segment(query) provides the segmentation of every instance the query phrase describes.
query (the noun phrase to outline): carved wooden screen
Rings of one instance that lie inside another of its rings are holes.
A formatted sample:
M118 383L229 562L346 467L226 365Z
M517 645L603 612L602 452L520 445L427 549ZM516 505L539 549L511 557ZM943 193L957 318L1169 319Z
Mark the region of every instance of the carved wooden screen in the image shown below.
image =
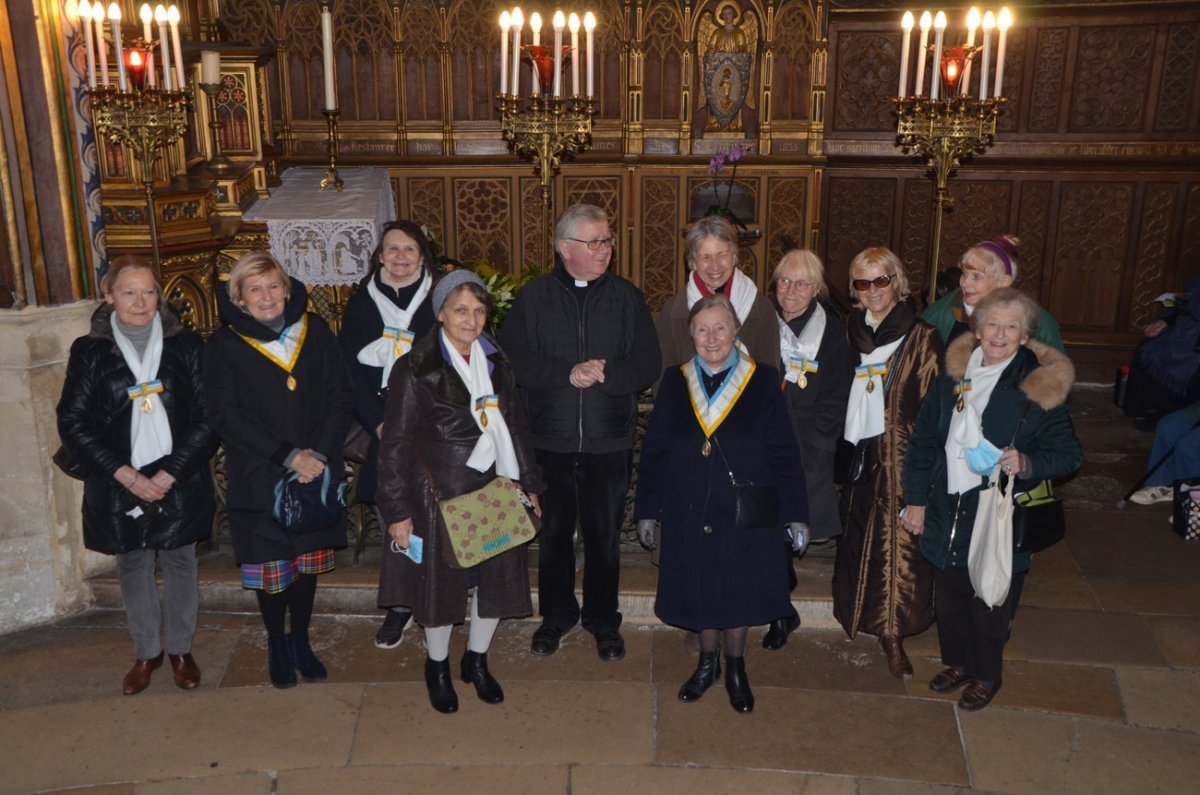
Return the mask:
M645 18L642 46L645 53L643 117L648 122L661 119L677 125L680 117L680 83L685 35L678 3L667 0L659 0L648 5Z
M405 5L401 17L401 49L404 66L403 79L405 117L412 121L438 121L441 116L441 89L439 51L441 39L441 26L436 9L432 3L409 2Z
M806 2L793 2L782 7L776 18L774 28L774 71L772 85L772 120L777 121L805 121L809 119L812 51L816 37L812 11Z

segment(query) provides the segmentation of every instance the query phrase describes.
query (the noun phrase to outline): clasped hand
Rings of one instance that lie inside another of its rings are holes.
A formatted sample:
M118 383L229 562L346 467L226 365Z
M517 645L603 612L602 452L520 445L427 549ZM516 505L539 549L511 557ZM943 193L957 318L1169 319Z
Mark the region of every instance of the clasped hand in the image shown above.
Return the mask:
M150 477L145 477L131 466L125 465L118 469L113 476L126 490L143 502L156 502L164 498L175 482L175 477L164 470L160 470Z
M576 364L570 372L569 379L570 384L577 388L587 388L597 383L603 383L605 379L604 367L606 363L606 359L592 359Z
M315 456L310 448L296 454L289 466L299 475L299 482L304 483L311 482L323 474L325 467L325 463Z

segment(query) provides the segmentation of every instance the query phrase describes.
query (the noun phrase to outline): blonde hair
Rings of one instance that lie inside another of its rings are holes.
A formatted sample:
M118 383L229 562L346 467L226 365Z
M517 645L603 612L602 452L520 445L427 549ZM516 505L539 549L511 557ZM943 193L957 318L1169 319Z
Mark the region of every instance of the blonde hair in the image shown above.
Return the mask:
M792 267L799 269L803 279L816 286L816 295L827 296L828 291L823 264L816 254L806 249L791 249L780 260L773 271L771 278L773 282L777 282L785 268Z
M960 258L959 265L964 271L969 270L978 271L994 279L999 279L1010 276L1015 284L1018 271L1017 249L1021 239L1012 235L1002 235L995 239L979 243L966 250ZM996 250L1002 246L1005 250L1005 254L1008 258L1011 271Z
M290 277L279 263L269 252L262 250L252 250L239 258L231 270L228 282L228 294L234 303L240 305L242 301L242 286L246 279L274 271L278 272L284 285L285 301L290 298L291 282Z
M106 296L111 295L119 278L120 274L127 270L142 269L148 270L154 278L159 304L165 303L165 294L151 263L142 257L135 255L128 254L119 256L110 262L107 270L100 283L101 293Z
M861 276L857 275L860 271L874 265L881 266L887 275L893 276L890 286L895 292L899 301L908 297L911 293L908 279L904 271L902 263L897 255L886 247L879 246L865 249L853 258L848 269L849 284L851 301L856 307L861 305L858 297L858 293L853 286L853 281Z

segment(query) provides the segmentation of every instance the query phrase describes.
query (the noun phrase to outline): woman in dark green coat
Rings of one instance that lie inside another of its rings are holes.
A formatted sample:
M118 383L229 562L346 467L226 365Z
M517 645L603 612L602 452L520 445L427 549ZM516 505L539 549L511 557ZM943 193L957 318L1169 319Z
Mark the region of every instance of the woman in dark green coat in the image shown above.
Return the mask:
M906 506L901 520L906 529L920 537L920 551L935 567L935 604L944 669L931 680L930 689L943 693L967 685L958 703L961 709L976 710L986 706L1001 686L1002 654L1030 561L1029 553L1014 553L1012 582L1005 603L992 609L974 595L966 565L980 494L997 462L1015 481L1015 493L1027 491L1041 481L1071 475L1082 463L1082 452L1065 403L1075 376L1072 364L1063 353L1035 340L1040 309L1032 299L1015 289L1002 288L982 299L971 317L972 333L960 335L947 349L944 370L923 403L908 443L903 478Z

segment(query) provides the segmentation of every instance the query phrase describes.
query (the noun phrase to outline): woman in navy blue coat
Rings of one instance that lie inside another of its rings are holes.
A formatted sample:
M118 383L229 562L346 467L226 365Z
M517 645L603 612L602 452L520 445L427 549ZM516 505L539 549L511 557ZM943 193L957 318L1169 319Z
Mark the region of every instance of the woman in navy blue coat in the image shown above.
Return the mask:
M733 709L747 714L755 704L744 670L747 626L766 624L790 610L787 577L780 563L779 545L786 524L801 544L806 536L807 505L802 464L794 436L786 431L788 420L775 369L757 364L735 341L739 324L727 297L716 295L702 298L692 308L688 321L697 356L664 372L642 451L635 509L643 544L655 545L655 522L661 522L662 550L655 612L664 622L700 633L700 656L697 670L678 692L681 701L696 701L720 676L719 652L724 648L727 689ZM743 530L735 529L735 493L731 478L777 488L780 521L775 526Z

